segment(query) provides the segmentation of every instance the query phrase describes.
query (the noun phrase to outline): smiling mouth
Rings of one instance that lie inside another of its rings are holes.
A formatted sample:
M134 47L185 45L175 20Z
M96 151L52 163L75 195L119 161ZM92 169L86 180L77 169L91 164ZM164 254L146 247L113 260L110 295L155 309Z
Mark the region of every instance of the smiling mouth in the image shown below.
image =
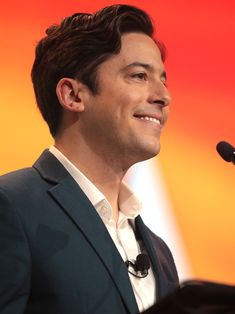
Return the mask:
M159 120L155 118L149 117L145 116L147 117L140 117L141 120L145 120L153 122L159 125L161 125L161 124L160 120Z
M135 118L139 118L138 119L152 122L158 125L161 125L161 121L158 119L154 117L146 116L142 116L134 115Z

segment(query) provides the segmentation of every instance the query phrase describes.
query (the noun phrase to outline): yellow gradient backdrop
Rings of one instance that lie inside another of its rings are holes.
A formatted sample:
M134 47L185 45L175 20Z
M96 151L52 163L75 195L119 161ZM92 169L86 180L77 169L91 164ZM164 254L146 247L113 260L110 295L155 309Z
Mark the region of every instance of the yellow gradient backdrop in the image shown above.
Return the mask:
M169 80L169 87L173 99L170 118L162 140L162 150L159 159L165 179L176 219L180 229L192 269L194 277L231 283L235 284L235 210L234 199L235 167L231 164L225 163L216 153L215 146L218 141L226 140L235 145L235 107L234 103L235 93L234 89L235 83L235 4L233 0L218 1L168 0L125 1L125 3L136 5L150 13L156 25L157 34L165 43L168 49L168 58L166 64ZM81 11L93 11L100 7L122 1L77 1L73 0L49 1L25 1L10 0L1 4L0 19L1 48L0 53L0 158L0 173L31 165L44 148L49 146L53 141L36 107L30 77L30 73L36 43L44 34L44 29L69 14Z

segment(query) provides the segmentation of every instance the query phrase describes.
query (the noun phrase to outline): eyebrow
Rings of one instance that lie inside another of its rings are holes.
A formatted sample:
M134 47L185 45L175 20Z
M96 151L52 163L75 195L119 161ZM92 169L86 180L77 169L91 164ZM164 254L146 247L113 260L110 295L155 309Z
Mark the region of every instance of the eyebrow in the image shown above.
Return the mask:
M132 67L138 67L136 66L142 67L149 71L153 71L153 66L147 63L138 62L134 62L130 64L129 64L122 69L123 71L128 69ZM167 79L167 77L165 69L161 74L161 78L165 79L166 81Z

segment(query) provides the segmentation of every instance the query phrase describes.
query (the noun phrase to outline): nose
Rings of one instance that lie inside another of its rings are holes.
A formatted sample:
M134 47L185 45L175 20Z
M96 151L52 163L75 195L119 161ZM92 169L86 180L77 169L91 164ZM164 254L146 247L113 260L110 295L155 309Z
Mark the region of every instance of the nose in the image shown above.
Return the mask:
M149 103L153 104L157 104L161 106L162 107L168 106L170 104L171 100L171 98L168 90L166 86L163 82L160 81L157 85L157 87L155 83L153 87L152 85L151 91L149 95L149 100L148 98Z

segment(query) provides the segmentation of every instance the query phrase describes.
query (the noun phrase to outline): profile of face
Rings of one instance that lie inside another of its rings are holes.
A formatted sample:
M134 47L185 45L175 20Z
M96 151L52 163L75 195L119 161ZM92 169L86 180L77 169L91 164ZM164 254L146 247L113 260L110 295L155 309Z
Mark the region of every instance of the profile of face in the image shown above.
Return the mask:
M121 49L119 54L114 55L99 66L97 75L99 89L97 94L87 93L86 97L83 97L84 109L80 114L79 123L79 132L88 145L96 152L120 161L124 167L128 167L137 162L151 158L158 154L160 149L160 137L168 116L170 97L166 85L166 76L163 63L161 57L160 51L155 42L148 36L142 33L125 33L121 39Z

